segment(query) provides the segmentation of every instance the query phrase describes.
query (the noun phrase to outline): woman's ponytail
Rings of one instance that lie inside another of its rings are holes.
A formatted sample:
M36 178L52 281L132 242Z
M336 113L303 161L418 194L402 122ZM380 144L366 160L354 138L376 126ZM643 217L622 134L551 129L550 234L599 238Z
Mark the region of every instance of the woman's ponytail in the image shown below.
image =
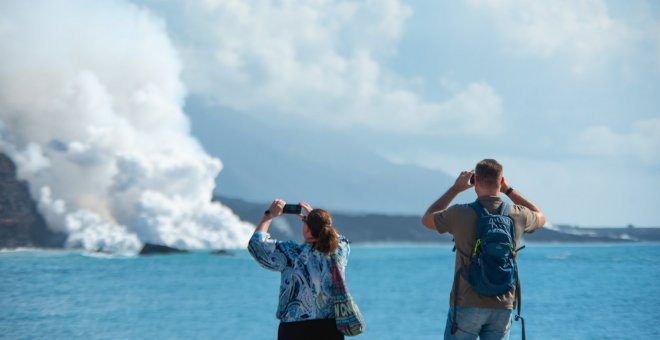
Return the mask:
M337 231L332 225L332 219L329 213L322 209L313 209L305 218L305 222L309 228L313 237L317 239L313 247L320 252L325 253L333 253L338 248L339 242L339 237Z
M333 226L325 226L321 228L321 229L317 238L317 241L315 245L315 249L323 253L333 253L337 249L338 245L338 236L336 231Z

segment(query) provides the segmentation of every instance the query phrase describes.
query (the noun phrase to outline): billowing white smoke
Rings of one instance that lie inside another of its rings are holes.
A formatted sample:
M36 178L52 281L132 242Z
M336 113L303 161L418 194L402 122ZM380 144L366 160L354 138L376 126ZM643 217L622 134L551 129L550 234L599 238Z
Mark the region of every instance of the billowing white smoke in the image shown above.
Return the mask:
M226 207L211 202L214 180L222 166L220 161L209 156L189 134L189 121L182 111L185 89L180 79L181 64L164 30L164 23L143 8L121 1L16 1L0 2L0 142L0 148L17 163L20 177L29 181L31 192L52 229L68 233L68 245L92 250L135 251L146 241L188 249L238 247L246 245L251 229Z

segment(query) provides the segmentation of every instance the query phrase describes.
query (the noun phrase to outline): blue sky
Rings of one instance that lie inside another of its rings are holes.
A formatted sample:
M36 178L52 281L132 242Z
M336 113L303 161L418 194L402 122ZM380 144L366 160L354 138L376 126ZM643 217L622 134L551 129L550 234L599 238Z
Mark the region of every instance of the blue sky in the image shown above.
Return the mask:
M492 157L502 160L509 182L540 205L552 219L583 225L660 225L660 219L652 212L660 199L660 100L657 95L660 83L660 5L651 1L542 1L467 1L209 1L180 8L164 8L157 2L143 2L164 18L169 33L181 52L184 63L183 76L190 90L245 114L268 120L292 120L306 130L335 131L351 134L356 142L393 162L419 165L455 176L461 169L470 169L480 158Z
M290 145L309 142L328 154L342 154L332 142L332 136L340 136L360 149L396 164L414 165L437 171L440 178L453 177L485 157L502 161L508 182L543 208L551 222L593 226L660 226L655 207L660 201L660 35L660 5L654 1L637 0L622 2L594 0L541 2L472 0L458 1L327 1L208 0L191 2L166 2L154 0L119 0L96 3L75 0L58 2L38 1L26 5L19 1L5 1L0 16L0 42L6 52L0 65L0 97L2 144L19 162L27 180L47 182L47 176L28 169L45 169L59 152L78 153L65 159L83 164L113 164L125 154L113 151L111 137L98 131L68 134L72 129L40 130L40 123L25 123L16 115L32 113L36 121L50 110L44 103L74 103L82 108L57 110L61 122L75 122L81 126L131 126L129 138L119 141L127 147L149 144L141 156L154 155L164 136L190 132L183 110L187 98L197 97L251 121L275 128L291 125L320 140L301 141L295 134L283 135L272 144ZM151 137L135 132L152 123L160 129ZM106 168L103 182L111 185L116 173ZM169 142L168 147L184 144L195 150L196 144L183 136L183 143ZM446 182L423 184L437 187L438 197L446 188ZM35 93L54 101L30 100ZM127 140L153 138L147 143L131 143ZM51 151L53 140L64 147ZM216 164L204 173L213 174Z

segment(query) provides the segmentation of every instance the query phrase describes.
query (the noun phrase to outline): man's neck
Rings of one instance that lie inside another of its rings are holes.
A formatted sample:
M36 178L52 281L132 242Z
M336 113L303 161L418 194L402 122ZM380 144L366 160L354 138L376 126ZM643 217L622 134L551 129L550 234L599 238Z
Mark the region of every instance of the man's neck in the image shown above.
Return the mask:
M499 197L500 192L500 188L499 187L497 188L490 188L486 189L482 188L475 188L478 197Z

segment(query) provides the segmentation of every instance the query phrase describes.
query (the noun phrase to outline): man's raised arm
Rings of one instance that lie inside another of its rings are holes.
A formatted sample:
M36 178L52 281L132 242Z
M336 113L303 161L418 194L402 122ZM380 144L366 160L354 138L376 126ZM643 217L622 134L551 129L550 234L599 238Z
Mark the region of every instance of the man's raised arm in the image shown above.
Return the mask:
M533 203L525 197L517 190L513 190L511 186L510 187L503 177L500 191L506 194L507 191L512 190L507 196L510 198L513 203L524 206L531 210L536 216L537 220L537 228L541 227L546 224L546 219L542 211Z
M459 193L473 186L469 182L470 178L473 174L473 171L462 171L459 175L454 184L437 200L427 209L421 220L422 224L429 229L436 230L434 219L434 213L447 209L451 203Z

